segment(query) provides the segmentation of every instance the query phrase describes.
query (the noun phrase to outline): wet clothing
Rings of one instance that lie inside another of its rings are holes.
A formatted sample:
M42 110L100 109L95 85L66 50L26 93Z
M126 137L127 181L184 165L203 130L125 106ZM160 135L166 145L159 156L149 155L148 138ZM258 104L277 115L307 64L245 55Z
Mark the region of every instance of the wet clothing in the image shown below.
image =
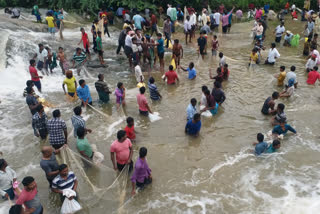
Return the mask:
M224 91L222 89L214 88L213 87L211 94L214 97L215 101L221 105L225 100L226 99Z
M320 75L317 71L313 70L315 71L310 71L308 74L307 84L313 84L311 85L315 84L315 83L318 79L320 82Z
M48 173L55 171L57 171L59 169L59 165L56 159L56 157L54 153L53 153L50 158L51 159L47 160L41 159L40 164L41 167L44 171L46 175L46 177L50 184L50 188L51 187L52 181L56 176L57 175L53 175L49 176Z
M269 104L272 99L271 97L268 97L265 101L262 108L261 112L266 115L270 114L269 113L270 104L269 106Z
M33 214L42 214L43 210L40 200L39 195L38 197L38 192L37 188L34 188L34 189L30 191L26 191L26 189L24 188L18 198L16 202L17 205L22 205L24 204L28 209L33 208L35 208L36 211L33 212Z
M46 138L48 133L47 128L47 123L48 121L47 116L44 111L42 114L41 118L39 112L37 112L33 115L32 120L32 127L36 130L38 130L39 134L42 139L44 139Z
M123 165L127 163L129 159L130 155L130 148L132 148L132 144L130 140L127 138L125 141L121 142L120 142L117 140L116 140L111 144L110 151L112 153L116 153L116 160L118 164Z
M265 142L259 142L255 147L255 153L256 155L260 155L266 151L268 147L268 144Z
M87 157L91 158L93 157L93 153L92 148L87 139L87 138L82 139L78 138L77 139L76 145L79 152L84 152Z
M28 94L26 98L26 102L28 105L30 109L32 115L33 115L38 112L37 111L36 109L31 109L30 106L33 105L37 105L38 103L38 102L35 96Z
M198 43L200 54L203 55L204 53L205 47L207 42L205 37L199 37L197 41Z
M134 184L135 182L138 187L142 186L139 184L143 184L152 183L145 180L150 178L149 177L151 174L151 169L150 169L146 160L147 159L144 159L138 158L136 163L135 165L135 169L132 175L131 180Z
M186 110L187 112L187 121L192 120L194 115L198 112L197 111L196 106L192 106L192 104L190 103L187 108Z
M80 100L84 102L86 102L88 99L88 103L92 103L92 100L90 92L88 85L86 85L82 88L81 86L78 86L77 90L77 94Z
M135 133L134 124L132 127L126 126L124 130L126 131L126 133L127 137L131 140L135 140L136 136Z
M75 180L76 182L77 178L73 172L71 171L69 171L66 179L64 179L58 174L54 179L52 183L52 188L54 189L58 189L62 191L62 190L67 189L73 189L73 188L75 184Z
M103 103L108 103L110 99L109 95L110 93L109 87L108 86L106 82L98 80L99 81L95 82L95 87L99 96L100 101L105 102Z
M72 124L74 128L74 137L77 138L77 132L78 128L82 127L85 128L86 128L86 124L84 118L83 120L82 116L78 115L73 115L71 118Z
M10 196L8 192L12 187L13 179L16 179L17 177L16 172L8 166L5 169L5 171L0 170L0 194L4 197L7 192L9 196ZM15 199L13 194L13 198L10 197L11 200Z
M178 79L177 73L174 71L168 71L165 73L165 77L167 77L167 84L175 84L176 82L177 77Z
M65 121L59 118L53 118L49 120L48 121L47 126L49 134L49 139L50 145L54 145L61 146L64 144L65 144L65 140L64 131L68 129L67 128Z
M295 129L290 126L289 124L285 124L285 129L284 131L280 125L275 126L273 130L272 131L273 134L277 134L279 135L283 134L284 135L289 131L290 131L296 134L297 133Z
M76 80L74 76L71 77L73 78L65 78L63 82L63 84L66 84L67 85L67 89L68 93L75 93L76 91L76 86L75 88L76 83L75 85Z
M195 123L194 123L192 119L188 121L185 128L186 133L190 135L197 135L199 132L201 128L201 121L199 121Z
M155 101L160 99L160 98L157 87L155 84L150 84L152 83L148 82L148 86L150 94L150 98L153 100L155 100Z
M279 149L275 149L272 145L272 143L267 149L265 152L266 153L273 153L277 151Z

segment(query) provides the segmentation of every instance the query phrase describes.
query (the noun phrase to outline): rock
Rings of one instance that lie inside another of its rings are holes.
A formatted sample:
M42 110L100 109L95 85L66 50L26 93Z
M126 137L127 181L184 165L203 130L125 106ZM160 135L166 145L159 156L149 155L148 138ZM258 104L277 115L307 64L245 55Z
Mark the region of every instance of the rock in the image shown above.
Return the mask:
M269 10L268 17L267 16L268 20L276 20L277 19L277 15L273 10Z

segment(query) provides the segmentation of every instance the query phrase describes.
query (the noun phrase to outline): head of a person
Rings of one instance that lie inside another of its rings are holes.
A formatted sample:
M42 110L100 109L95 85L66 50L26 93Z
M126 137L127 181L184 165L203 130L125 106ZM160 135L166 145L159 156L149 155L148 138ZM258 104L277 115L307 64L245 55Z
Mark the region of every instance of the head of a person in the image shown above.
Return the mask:
M143 147L142 146L139 150L139 157L141 158L145 158L147 155L147 148Z
M32 87L27 87L26 90L27 94L32 95L32 94L34 91Z
M131 127L134 125L134 119L132 117L128 117L126 120L128 126Z
M76 106L73 110L75 115L80 116L82 112L82 110L81 106Z
M277 106L278 113L279 112L283 112L285 108L285 105L283 103L279 103Z
M82 51L81 48L76 48L76 51L77 55L80 55Z
M103 81L104 79L104 75L100 73L99 75L98 73L98 80Z
M216 89L220 89L221 87L221 82L217 81L214 82L214 86Z
M73 77L73 72L71 70L67 70L69 71L66 71L66 76L69 80L70 79Z
M140 94L144 94L146 90L147 89L143 86L139 88Z
M150 84L154 84L155 80L153 77L150 77L149 80Z
M174 42L174 44L179 44L179 40L177 39L175 39Z
M85 29L82 27L81 26L80 31L84 34L85 33Z
M134 66L137 66L139 64L138 61L134 60L133 63Z
M194 63L192 62L190 62L189 67L191 69L195 68L194 67Z
M93 24L97 24L98 23L98 19L94 19Z
M274 140L272 144L272 147L275 149L279 149L281 146L281 144L279 140Z
M190 16L189 15L185 18L189 21L190 20Z
M14 204L16 205L11 206L9 210L9 214L23 214L25 213L23 208L22 205Z
M280 119L279 123L281 127L284 127L286 123L286 119L285 118L281 118L283 119Z
M171 64L169 67L169 71L173 71L173 66Z
M193 119L196 123L197 122L201 120L201 117L199 113L195 113L197 114L194 114Z
M36 109L37 112L40 113L44 112L44 108L41 104L37 106Z
M63 52L63 48L61 47L58 48L59 52Z
M26 86L29 87L33 87L34 86L34 82L31 80L27 80L26 82Z
M222 58L224 56L222 52L219 53L219 58Z
M54 110L52 114L53 116L53 118L58 118L62 115L61 114L59 109L55 109L57 110Z
M50 146L44 146L43 148L42 146L41 152L43 156L43 157L48 158L50 158L53 153L53 148Z
M204 85L202 87L202 91L203 93L208 90L208 87Z
M256 54L257 53L257 49L255 48L253 48L252 51L253 54Z
M166 19L167 22L170 22L171 21L170 16L167 16Z
M41 51L44 49L44 45L42 44L38 44L40 52Z
M275 43L271 43L271 47L272 49L276 47L276 44Z
M215 35L212 37L216 40L217 39L217 35Z
M192 98L190 102L193 107L196 106L197 102L198 101L194 98Z
M33 68L36 64L36 62L33 58L31 61L30 59L30 66L33 66Z
M316 71L318 71L318 66L314 66L313 70Z
M279 93L277 92L273 92L272 97L274 99L278 99L279 97Z
M218 73L216 74L221 74L222 72L221 67L218 67L216 71Z
M281 22L280 25L281 27L284 26L284 22Z
M210 96L210 91L208 90L207 89L204 93L206 97Z
M85 80L81 79L80 81L79 79L79 85L83 88L84 88L86 84Z
M79 139L83 139L86 133L86 131L84 127L79 127L77 130L77 136Z
M200 31L200 37L202 38L204 35L205 34L204 31Z
M22 183L24 187L27 191L31 191L35 189L37 186L35 181L33 177L31 176L26 176L28 177L24 177L21 183Z
M280 72L286 71L285 70L285 66L280 66Z
M60 167L58 168L60 176L65 177L68 175L69 171L68 170L68 166L66 164L62 164L58 166Z
M123 130L119 130L117 133L117 138L119 142L122 142L126 140L127 136L126 137L126 132Z
M162 38L162 34L160 33L158 33L157 36L158 39L161 39Z
M7 162L3 159L0 159L0 170L4 171L7 166Z
M264 138L264 135L261 133L259 133L258 132L257 137L258 142L263 142Z
M318 37L318 34L316 32L314 35L314 39L315 41Z
M122 82L118 82L117 84L117 88L120 89L122 89L124 87Z
M291 66L290 70L293 72L295 72L296 68L295 66Z

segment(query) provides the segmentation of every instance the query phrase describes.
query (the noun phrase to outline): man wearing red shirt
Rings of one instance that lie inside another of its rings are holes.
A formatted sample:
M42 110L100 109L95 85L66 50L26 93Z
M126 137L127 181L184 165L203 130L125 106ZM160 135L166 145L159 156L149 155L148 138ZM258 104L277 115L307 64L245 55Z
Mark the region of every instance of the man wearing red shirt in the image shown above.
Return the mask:
M38 75L37 71L36 67L35 69L36 64L35 60L30 60L29 73L30 71L31 79L36 87L37 87L38 91L41 92L41 84L40 79L44 78L43 77Z
M308 75L307 84L314 85L317 80L319 80L320 82L320 74L318 72L318 68L316 65L313 70L308 73Z
M178 82L179 80L177 73L173 70L173 66L171 64L169 67L169 71L168 71L165 73L164 82L167 78L167 84L172 85L170 84L175 84L177 79Z
M90 44L88 36L84 29L85 28L81 28L80 30L82 34L80 35L82 36L80 42L78 44L79 46L82 40L85 51L86 49L86 54L89 58L89 61L91 56L90 54L89 47L90 49Z
M151 19L151 24L152 28L150 29L152 29L151 36L151 38L154 32L157 34L157 19L156 15L152 12Z
M138 95L137 96L137 102L139 106L139 111L141 115L148 116L149 112L152 114L152 112L149 106L148 105L147 99L146 98L144 94L146 89L144 88L146 87L142 87L138 90L140 90L140 94Z

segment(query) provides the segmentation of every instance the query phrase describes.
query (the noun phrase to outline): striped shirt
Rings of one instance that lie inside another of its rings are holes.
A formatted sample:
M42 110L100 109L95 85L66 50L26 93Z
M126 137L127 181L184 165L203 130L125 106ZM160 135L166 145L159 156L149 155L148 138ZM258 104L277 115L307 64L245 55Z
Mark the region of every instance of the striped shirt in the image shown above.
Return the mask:
M74 128L74 137L77 137L77 131L79 127L81 127L85 128L86 126L85 120L80 116L78 115L73 115L71 118L72 124Z
M75 182L77 179L75 175L72 171L69 171L66 179L63 179L60 175L60 174L56 176L52 182L52 188L55 189L63 190L66 189L72 189L74 186Z
M150 93L150 98L153 100L159 100L160 98L158 94L158 90L156 85L154 84L150 84L152 83L148 82L148 85Z
M87 56L86 55L83 51L82 51L80 55L77 55L76 51L73 56L73 60L78 63L80 64L81 63L85 60Z

